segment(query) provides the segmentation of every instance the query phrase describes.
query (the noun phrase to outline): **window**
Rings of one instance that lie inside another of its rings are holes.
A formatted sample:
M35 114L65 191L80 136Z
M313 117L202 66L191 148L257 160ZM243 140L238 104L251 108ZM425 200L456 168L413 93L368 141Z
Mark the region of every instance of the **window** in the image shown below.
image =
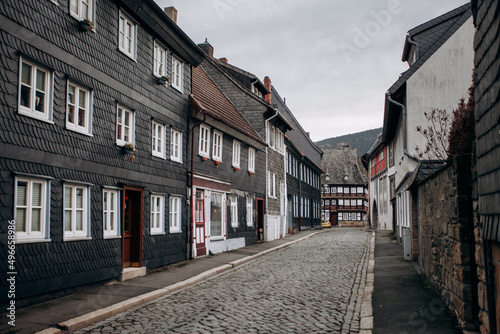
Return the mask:
M254 173L255 171L255 149L253 148L249 148L248 153L248 170L250 173Z
M379 161L383 160L384 156L383 149L380 153L379 157Z
M364 191L363 187L357 187L357 193L359 194L363 194L364 192Z
M271 148L275 149L275 128L273 125L269 124L268 127L268 143Z
M356 194L357 192L357 188L355 187L351 187L351 194Z
M294 195L293 198L293 203L294 217L298 217L299 215L299 199L298 195Z
M182 231L181 226L181 197L175 196L171 196L170 199L170 233L178 233Z
M151 197L151 234L164 234L165 230L164 229L164 195L152 194Z
M351 193L350 192L349 188L347 187L344 188L344 193L347 194Z
M73 82L68 82L67 110L66 121L66 127L71 130L87 134L91 134L91 94L89 90Z
M391 141L391 144L389 146L389 166L393 166L394 164L394 145Z
M210 234L211 238L224 237L223 231L222 216L223 218L222 211L223 207L222 202L222 194L218 193L212 193L211 196L210 222Z
M213 136L213 142L212 159L215 161L222 161L223 140L223 134L217 131L214 131Z
M343 192L343 187L338 187L337 189L338 193L342 194Z
M233 142L233 148L232 165L233 167L238 168L240 167L240 151L241 147L240 142L239 142L235 140Z
M15 206L16 238L16 242L25 241L40 241L49 237L48 231L49 225L49 220L47 216L48 212L50 194L47 193L49 188L47 181L38 179L24 178L16 178L15 199Z
M154 43L153 67L153 71L154 75L159 77L164 76L166 76L167 53L165 48L161 44L156 41Z
M18 112L21 114L42 120L51 121L50 105L51 87L52 74L49 70L26 60L20 57L19 99L19 107Z
M325 192L326 194L330 194L330 188L325 188Z
M178 130L172 129L171 130L171 160L177 162L182 162L182 132Z
M328 206L330 205L330 200L327 199L325 202L325 205Z
M275 173L268 172L268 196L271 197L275 198L276 196L276 177Z
M116 141L117 145L122 146L128 143L135 144L135 116L133 111L123 106L118 105L117 110L117 137Z
M82 20L87 19L91 21L95 20L94 19L94 0L70 0L70 14L76 18Z
M280 130L276 129L275 130L275 147L278 152L283 153L284 153L284 135Z
M359 199L357 201L357 206L363 206L363 200Z
M350 216L349 213L343 213L343 220L347 221L350 220Z
M200 125L200 129L199 148L199 155L203 157L209 158L210 137L210 128L206 126L202 125Z
M89 225L90 213L89 199L88 192L89 194L88 186L82 185L65 184L64 191L64 239L73 239L90 238L90 223Z
M115 237L120 235L118 225L119 220L119 212L118 208L119 198L119 194L117 190L108 189L104 189L103 194L103 223L104 237Z
M230 200L231 226L234 227L238 227L238 214L237 197L236 195L232 195L230 196Z
M351 206L355 207L357 204L356 205L357 201L355 200L351 200Z
M331 189L331 193L334 194L338 193L337 192L337 187L332 187Z
M155 121L153 121L152 126L152 155L157 157L164 158L166 157L165 152L165 125L159 123Z
M177 57L173 56L172 61L172 86L178 90L182 92L183 78L183 64Z
M343 199L339 199L338 201L338 205L341 206L345 205L344 204L344 200Z
M247 197L246 200L246 216L247 226L251 227L252 226L253 226L254 217L253 208L253 201L252 197Z
M197 190L196 192L195 203L195 222L205 222L204 207L204 192L202 191Z
M137 25L123 10L120 10L119 21L119 50L126 54L128 56L135 60L136 56Z

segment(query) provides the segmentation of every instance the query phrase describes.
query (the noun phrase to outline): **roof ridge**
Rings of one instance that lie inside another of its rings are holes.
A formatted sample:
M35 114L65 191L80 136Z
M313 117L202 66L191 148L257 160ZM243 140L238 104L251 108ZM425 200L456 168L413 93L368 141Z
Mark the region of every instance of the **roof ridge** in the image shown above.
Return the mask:
M409 30L408 34L412 36L418 34L431 28L446 21L455 17L455 16L459 16L470 10L471 6L470 2L465 4L439 16L421 24Z

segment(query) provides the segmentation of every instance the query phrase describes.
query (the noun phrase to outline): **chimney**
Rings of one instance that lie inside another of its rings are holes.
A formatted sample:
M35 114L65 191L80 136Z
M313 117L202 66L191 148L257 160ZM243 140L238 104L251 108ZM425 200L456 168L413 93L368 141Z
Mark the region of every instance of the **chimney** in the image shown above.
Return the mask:
M177 15L178 11L174 8L176 7L170 6L172 7L165 7L164 11L169 18L175 23L177 24Z
M264 79L264 84L268 90L270 92L271 92L271 80L267 75ZM271 93L265 94L265 101L269 103L271 103Z
M213 58L214 49L210 44L207 39L206 39L204 43L198 44L198 47L200 47L200 49L204 51L204 52L209 58Z
M220 58L219 61L220 61L227 64L228 63L228 59L224 57L222 58Z

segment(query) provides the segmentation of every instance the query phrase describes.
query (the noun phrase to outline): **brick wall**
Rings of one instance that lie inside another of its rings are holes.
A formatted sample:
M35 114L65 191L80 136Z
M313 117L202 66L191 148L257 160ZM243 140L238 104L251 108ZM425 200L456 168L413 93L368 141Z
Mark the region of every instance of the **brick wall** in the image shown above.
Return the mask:
M472 214L472 179L470 170L471 162L470 156L456 157L452 164L429 179L418 187L418 221L420 265L431 286L440 294L449 309L456 317L461 327L466 328L473 328L474 319L473 310L473 296L475 296L475 278L474 244L473 240L474 222Z

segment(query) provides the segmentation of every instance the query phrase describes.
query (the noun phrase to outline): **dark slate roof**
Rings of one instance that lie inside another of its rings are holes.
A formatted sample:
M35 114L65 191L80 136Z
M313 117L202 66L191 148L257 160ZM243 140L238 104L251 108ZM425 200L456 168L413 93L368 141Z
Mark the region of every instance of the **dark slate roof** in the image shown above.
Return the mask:
M253 83L257 83L262 90L268 93L270 93L266 86L262 82L257 76L253 74L226 62L219 59L215 59L213 60L234 78L240 82L245 88L250 89Z
M291 141L289 137L285 133L285 142L287 146L287 149L291 152L295 154L303 157L305 163L317 169L318 172L322 173L324 172L321 167L321 160L319 164L318 164L310 159L307 155L306 155L295 145L293 141Z
M248 136L258 141L263 144L265 144L261 138L227 98L215 83L203 69L201 65L192 69L192 91L191 98L201 112L205 113L215 119Z
M363 184L367 183L367 178L362 173L358 164L357 155L357 150L348 148L345 148L340 150L332 149L325 149L323 154L321 166L325 173L329 175L330 179L327 183L332 184ZM325 183L323 175L322 183ZM347 174L347 179L344 178Z
M288 122L292 125L293 129L292 131L288 131L286 134L290 141L299 149L302 154L306 156L317 165L321 165L321 158L323 151L314 144L309 135L302 127L288 107L286 105L273 85L271 88L272 97L271 99L272 103L277 105L278 109Z
M410 190L416 187L423 181L434 174L442 169L445 165L445 161L433 160L420 161L420 162L413 172L409 172L408 178L404 179L397 188L396 192L407 190Z
M405 54L408 49L408 39L412 40L418 44L419 52L418 58L414 64L410 66L389 89L386 94L385 105L383 135L382 140L386 142L391 140L395 133L395 129L399 121L399 107L394 110L393 105L390 101L392 99L402 103L407 80L456 32L471 16L471 4L468 3L460 7L414 28L409 31L406 40L405 49L403 53L403 59L406 58Z

